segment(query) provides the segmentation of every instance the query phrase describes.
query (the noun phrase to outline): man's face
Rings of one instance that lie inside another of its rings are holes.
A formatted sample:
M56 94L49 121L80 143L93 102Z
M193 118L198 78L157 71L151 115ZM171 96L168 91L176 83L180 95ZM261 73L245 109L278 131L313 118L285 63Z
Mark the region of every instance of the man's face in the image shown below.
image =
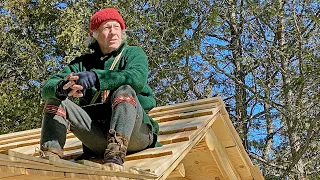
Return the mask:
M98 34L97 39L96 39L98 42L103 53L109 53L113 51L118 48L121 44L122 40L122 32L121 28L120 23L114 20L109 20L102 23L97 30Z

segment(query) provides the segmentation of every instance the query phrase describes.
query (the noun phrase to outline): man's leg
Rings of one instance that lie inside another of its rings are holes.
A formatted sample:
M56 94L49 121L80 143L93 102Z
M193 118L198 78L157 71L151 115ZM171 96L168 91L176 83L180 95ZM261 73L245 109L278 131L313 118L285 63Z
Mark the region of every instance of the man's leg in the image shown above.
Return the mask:
M40 142L41 150L46 151L52 152L62 157L63 153L63 148L65 144L66 140L66 135L67 129L71 130L79 139L82 143L88 147L94 152L99 155L103 155L105 150L107 146L106 132L102 129L99 123L92 121L88 114L80 107L68 99L61 101L54 99L48 99L44 108L44 117L42 123L41 138Z
M133 151L133 152L142 150L148 147L152 142L150 129L147 125L143 123L143 110L137 98L134 90L131 86L127 85L122 85L117 90L112 93L111 99L112 113L110 121L110 129L108 135L108 147L106 150L105 157L104 159L106 163L114 163L122 165L127 151Z

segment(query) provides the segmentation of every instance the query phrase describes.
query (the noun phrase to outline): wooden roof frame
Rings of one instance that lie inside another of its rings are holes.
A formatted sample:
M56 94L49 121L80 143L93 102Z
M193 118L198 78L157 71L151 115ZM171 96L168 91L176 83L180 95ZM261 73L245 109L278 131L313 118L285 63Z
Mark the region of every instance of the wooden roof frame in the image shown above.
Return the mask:
M233 126L221 97L215 97L195 101L158 107L149 112L149 115L159 123L160 129L159 141L165 146L161 147L148 149L134 154L128 155L124 165L124 169L110 168L96 162L86 161L73 162L72 159L82 153L81 142L71 133L67 134L67 141L65 149L66 159L43 159L36 157L38 154L34 152L34 149L39 146L40 133L41 129L36 129L14 133L0 135L0 180L21 179L76 179L170 179L255 179L257 180L264 179L258 167L253 165L242 144L240 137Z

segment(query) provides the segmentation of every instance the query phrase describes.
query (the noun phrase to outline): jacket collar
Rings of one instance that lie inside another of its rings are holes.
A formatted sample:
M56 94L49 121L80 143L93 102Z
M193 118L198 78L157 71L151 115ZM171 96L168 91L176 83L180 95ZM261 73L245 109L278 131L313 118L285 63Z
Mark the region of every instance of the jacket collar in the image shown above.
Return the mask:
M117 56L123 49L127 44L127 43L124 39L118 49L115 50L110 53L106 54L103 54L99 46L98 42L96 42L90 45L89 48L94 50L94 52L95 56L96 56L102 60L106 58L106 57Z

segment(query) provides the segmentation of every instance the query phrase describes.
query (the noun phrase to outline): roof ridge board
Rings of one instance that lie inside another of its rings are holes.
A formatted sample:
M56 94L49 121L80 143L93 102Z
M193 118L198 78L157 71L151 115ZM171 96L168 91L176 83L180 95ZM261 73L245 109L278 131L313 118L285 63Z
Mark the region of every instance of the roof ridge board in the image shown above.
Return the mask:
M169 105L161 106L153 108L151 111L149 111L150 114L158 112L162 112L170 110L174 108L174 109L178 109L186 107L196 106L198 105L205 104L213 102L220 102L219 99L220 98L215 97L214 98L210 98L202 99L194 101L190 101L182 103L180 103Z
M215 108L219 106L219 103L216 102L212 103L206 104L195 106L189 107L177 109L170 110L165 112L159 112L151 114L148 115L153 118L160 117L167 115L171 115L181 113L192 113L196 112L200 110L211 109Z

